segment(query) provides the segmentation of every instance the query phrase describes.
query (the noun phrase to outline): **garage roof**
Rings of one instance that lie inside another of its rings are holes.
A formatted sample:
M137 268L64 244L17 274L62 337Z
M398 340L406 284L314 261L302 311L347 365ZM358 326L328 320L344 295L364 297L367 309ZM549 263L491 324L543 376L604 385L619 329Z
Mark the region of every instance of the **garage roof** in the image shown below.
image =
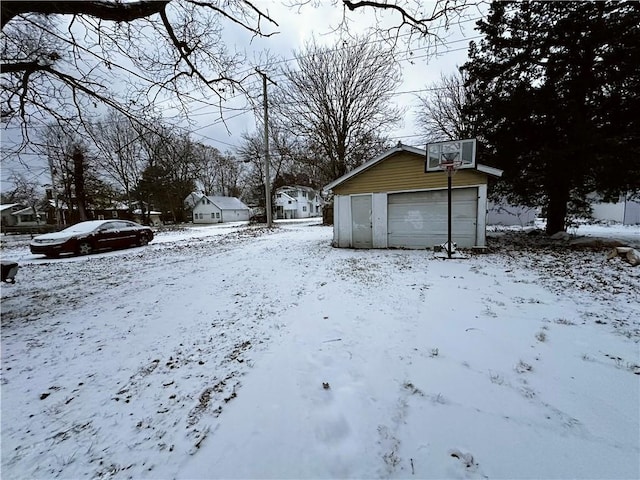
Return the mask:
M426 158L426 150L419 148L401 144L399 141L398 144L393 148L386 151L363 164L323 187L323 191L329 191L339 185L366 170L394 155L401 152L406 152L421 156ZM475 170L490 175L498 177L502 176L503 171L496 168L481 164L476 164Z

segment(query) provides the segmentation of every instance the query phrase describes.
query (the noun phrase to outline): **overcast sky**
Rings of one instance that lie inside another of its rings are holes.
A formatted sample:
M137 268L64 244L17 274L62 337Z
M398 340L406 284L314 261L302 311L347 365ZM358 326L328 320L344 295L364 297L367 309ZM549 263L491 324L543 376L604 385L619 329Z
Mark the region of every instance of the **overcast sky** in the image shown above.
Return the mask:
M256 38L236 26L227 24L224 37L228 47L245 52L251 65L246 65L249 70L264 57L264 52L268 50L269 56L291 61L296 50L300 50L308 40L315 38L318 43L333 45L338 38L332 31L343 19L343 9L324 0L315 8L308 5L300 9L284 7L280 2L262 0L256 4L265 10L278 23L278 27L264 24L264 32L279 32L267 38ZM474 30L475 22L480 16L477 10L469 10L467 18L460 21L448 32L438 30L445 42L438 47L438 55L423 45L414 43L410 57L404 49L398 55L404 81L392 99L397 105L405 109L403 124L389 134L393 142L401 141L406 144L421 146L421 140L416 124L417 94L424 94L424 89L438 81L442 73L450 74L466 61L469 40L476 38L477 34ZM240 94L224 104L222 111L211 106L212 98L205 98L205 103L194 101L190 103L192 125L182 124L190 133L193 139L225 151L233 152L235 147L240 143L242 134L256 130L255 118L246 99ZM45 160L29 156L27 167L16 161L2 161L2 191L12 188L7 180L13 171L26 174L29 178L38 178L42 184L50 182ZM378 18L370 11L348 12L351 33L360 34L373 25L396 21L397 17L388 15ZM262 79L256 74L246 83L257 97L262 92ZM176 112L167 109L161 112L168 120L176 117ZM4 145L10 142L7 131L2 131L2 140ZM280 87L269 84L269 90ZM273 79L278 83L278 75Z
M481 13L470 9L468 18L458 23L449 32L439 31L445 40L437 49L438 55L433 56L433 50L421 45L414 45L410 58L405 52L399 54L403 82L393 100L406 110L403 124L390 134L393 140L417 146L421 144L415 120L418 94L424 94L424 89L440 79L441 73L450 74L466 61L468 42L479 35L474 31L475 23ZM280 6L270 8L269 12L278 22L278 34L266 39L255 40L248 49L258 52L268 49L271 54L292 61L295 50L300 50L305 42L313 38L320 43L333 44L338 37L331 33L333 27L337 26L342 18L342 8L327 5L316 8L291 9ZM227 130L220 120L219 112L207 114L208 107L193 105L197 111L194 118L199 124L191 130L194 137L223 151L231 149L238 143L243 132L253 132L256 126L253 112L243 113L230 109L226 122ZM362 33L370 26L375 24L376 20L370 12L349 12L350 27L354 33ZM250 83L259 94L262 88L261 78L256 75ZM228 107L239 108L246 105L245 99L236 99ZM269 84L269 90L279 87ZM388 21L392 22L394 17L389 16Z

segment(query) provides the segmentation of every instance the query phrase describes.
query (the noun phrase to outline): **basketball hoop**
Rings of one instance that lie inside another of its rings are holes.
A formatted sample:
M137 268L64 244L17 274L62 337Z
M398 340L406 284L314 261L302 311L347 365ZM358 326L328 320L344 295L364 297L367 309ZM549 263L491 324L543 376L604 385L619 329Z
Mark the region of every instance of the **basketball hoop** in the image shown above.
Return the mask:
M476 165L476 139L465 139L463 140L454 140L427 144L426 150L425 167L425 173L436 172L439 170L447 173L447 242L441 245L447 252L447 256L450 260L455 249L455 244L452 240L452 178L459 169L464 168L474 168Z
M427 145L425 163L425 173L439 171L450 171L453 175L458 169L471 168L475 168L476 139L468 139L466 140L458 140L432 143Z
M452 177L460 168L463 162L459 161L451 161L443 159L439 164L439 168L447 173L448 177Z
M460 152L454 149L448 148L441 151L440 155L439 168L442 170L447 172L448 177L451 177L455 174L462 164Z
M451 236L452 230L452 178L459 169L463 163L461 157L460 152L454 148L446 148L440 152L440 157L438 167L447 173L448 213L448 241L442 246L446 246L447 256L450 260L452 258L452 254L455 250L454 243Z

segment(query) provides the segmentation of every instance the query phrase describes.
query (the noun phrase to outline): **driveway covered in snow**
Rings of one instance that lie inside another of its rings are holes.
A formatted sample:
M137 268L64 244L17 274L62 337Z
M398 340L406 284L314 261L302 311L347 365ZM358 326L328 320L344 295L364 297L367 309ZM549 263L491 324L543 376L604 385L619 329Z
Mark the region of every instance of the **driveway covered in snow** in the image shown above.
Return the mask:
M605 251L538 248L507 237L494 241L491 253L462 260L443 261L427 251L334 249L330 245L332 228L304 222L281 224L272 230L241 226L162 234L148 247L52 261L31 256L26 246L4 247L3 256L19 258L21 266L16 285L2 285L2 476L12 478L640 478L640 353L640 270L618 260L604 261Z

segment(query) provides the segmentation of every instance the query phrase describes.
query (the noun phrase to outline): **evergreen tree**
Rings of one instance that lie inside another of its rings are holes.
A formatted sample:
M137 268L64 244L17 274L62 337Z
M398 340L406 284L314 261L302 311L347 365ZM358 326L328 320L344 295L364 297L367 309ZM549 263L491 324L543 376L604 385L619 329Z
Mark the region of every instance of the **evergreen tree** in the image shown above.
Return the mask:
M564 230L572 206L584 205L587 193L598 192L612 200L622 193L638 192L640 188L640 4L636 2L493 2L487 19L478 22L478 28L485 36L479 45L470 44L470 61L463 68L469 74L468 84L478 101L466 106L468 115L477 115L480 121L480 137L486 148L482 161L503 169L506 173L497 187L509 200L530 206L543 206L547 219L547 234Z

